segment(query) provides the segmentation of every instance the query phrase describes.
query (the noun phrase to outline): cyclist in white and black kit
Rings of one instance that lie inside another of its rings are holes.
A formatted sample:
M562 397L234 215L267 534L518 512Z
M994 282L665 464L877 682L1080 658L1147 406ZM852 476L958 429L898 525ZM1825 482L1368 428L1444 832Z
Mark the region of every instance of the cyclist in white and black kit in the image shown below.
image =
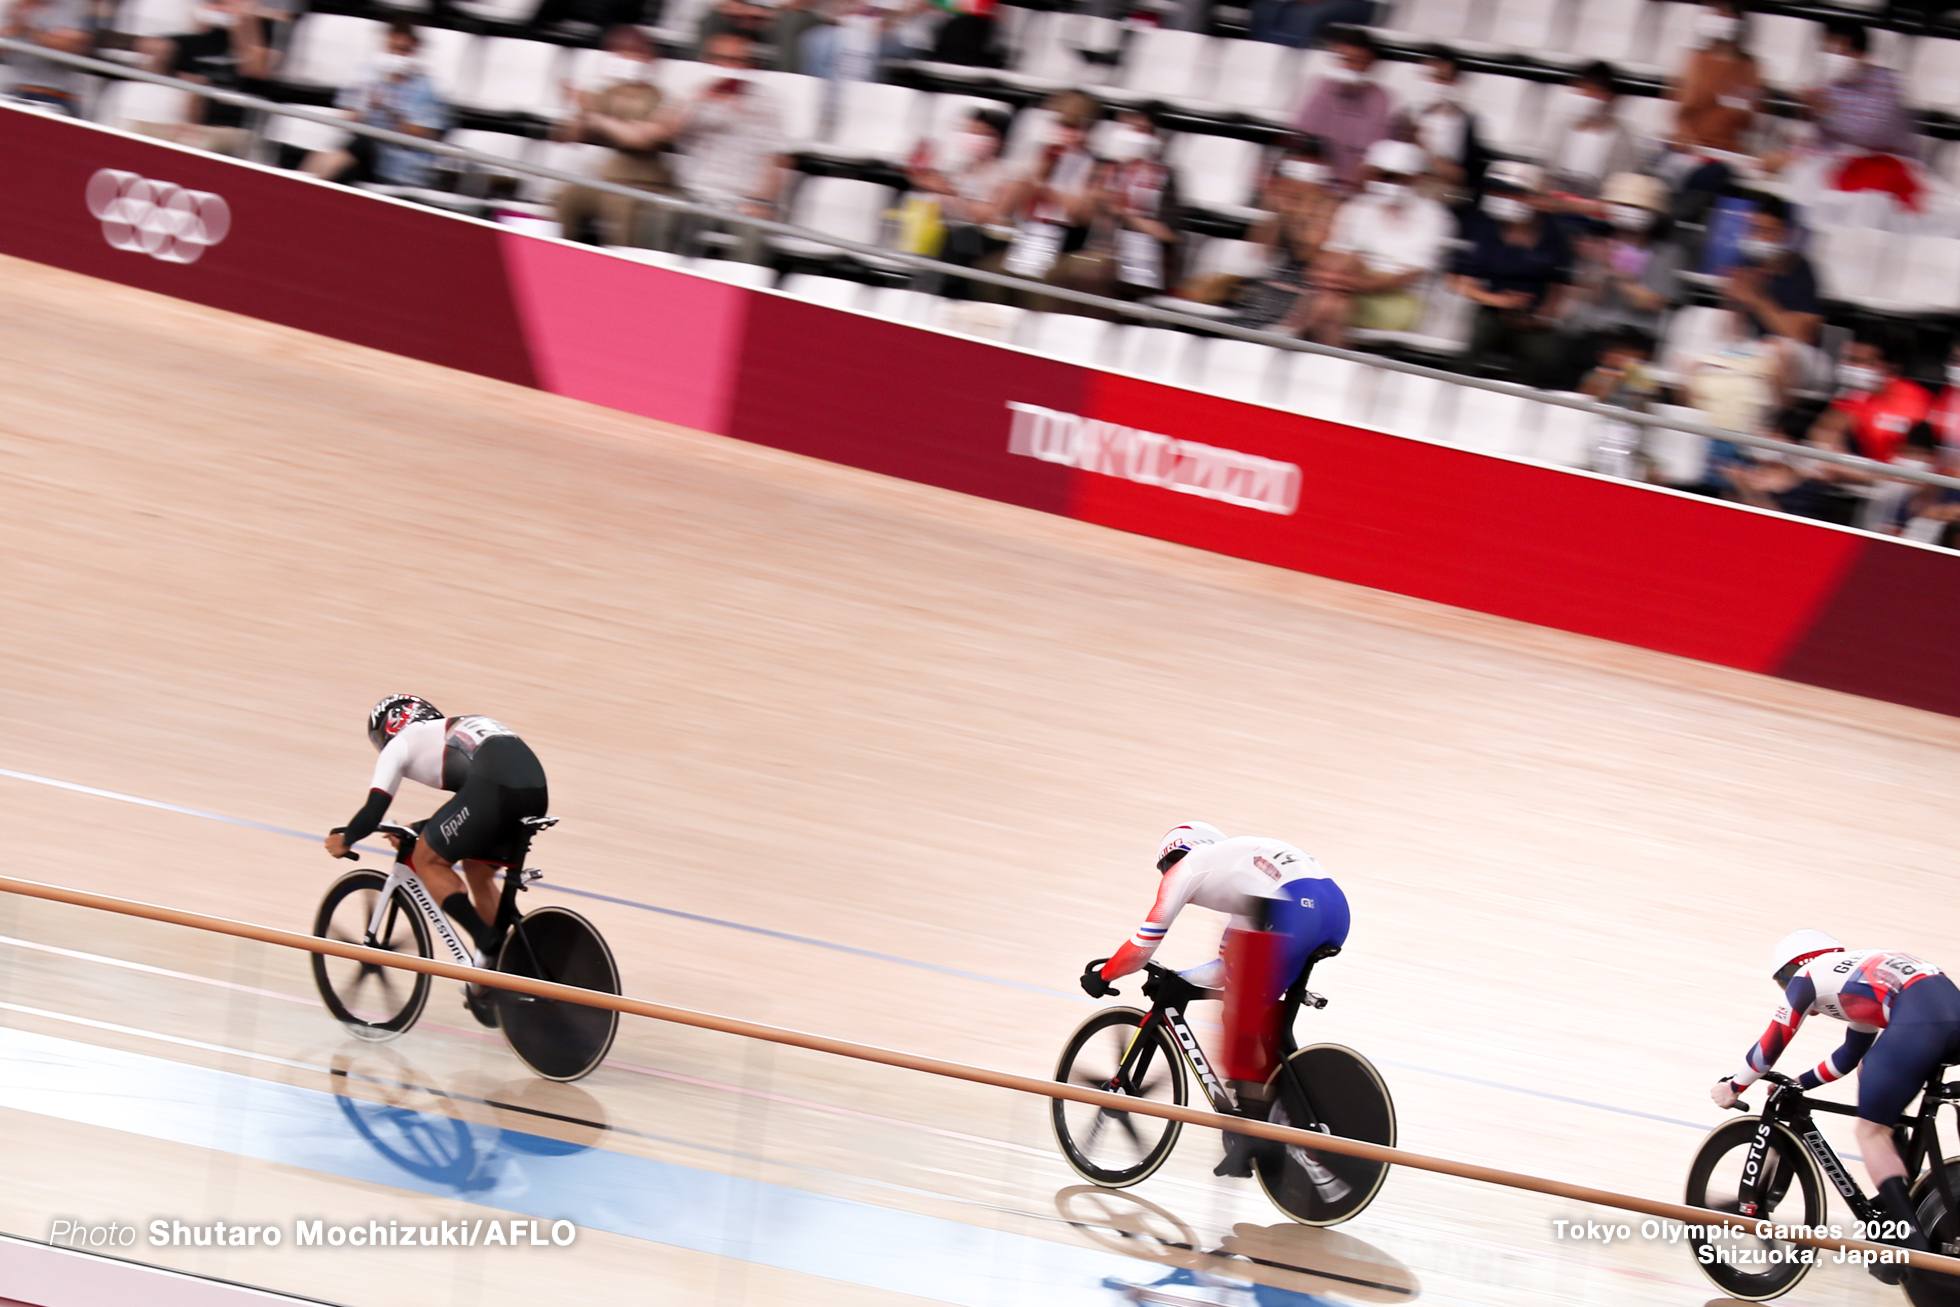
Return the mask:
M423 825L411 859L412 866L448 915L467 931L480 953L487 956L497 944L493 930L499 898L496 871L517 861L530 834L522 819L547 815L548 797L545 773L535 754L517 735L491 717L473 715L446 718L434 706L417 696L398 694L383 698L370 713L367 734L379 753L367 802L344 829L328 836L324 847L335 857L345 856L350 846L374 832L385 816L404 777L453 794Z

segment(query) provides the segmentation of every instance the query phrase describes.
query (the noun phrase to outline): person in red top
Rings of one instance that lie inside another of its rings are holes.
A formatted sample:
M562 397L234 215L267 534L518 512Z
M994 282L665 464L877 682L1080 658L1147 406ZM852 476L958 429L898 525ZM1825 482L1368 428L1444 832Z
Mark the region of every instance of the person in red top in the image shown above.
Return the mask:
M1946 384L1932 401L1927 420L1937 437L1940 446L1945 455L1943 462L1950 465L1960 460L1960 342L1950 350L1945 369Z
M1933 397L1922 387L1902 375L1902 363L1895 348L1883 338L1856 341L1847 347L1837 372L1841 391L1811 429L1809 441L1823 448L1847 451L1882 462L1891 462L1913 427L1928 417ZM1843 472L1844 476L1867 480L1862 474Z

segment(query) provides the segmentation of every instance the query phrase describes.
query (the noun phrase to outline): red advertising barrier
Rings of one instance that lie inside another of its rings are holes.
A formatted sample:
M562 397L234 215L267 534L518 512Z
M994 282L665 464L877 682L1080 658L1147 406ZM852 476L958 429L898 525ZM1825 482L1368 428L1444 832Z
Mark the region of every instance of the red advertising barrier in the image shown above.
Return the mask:
M1092 370L996 346L726 285L72 122L0 109L0 168L14 216L0 230L0 252L772 447L1318 575L1960 716L1952 653L1960 626L1960 556L1641 486L1432 445Z

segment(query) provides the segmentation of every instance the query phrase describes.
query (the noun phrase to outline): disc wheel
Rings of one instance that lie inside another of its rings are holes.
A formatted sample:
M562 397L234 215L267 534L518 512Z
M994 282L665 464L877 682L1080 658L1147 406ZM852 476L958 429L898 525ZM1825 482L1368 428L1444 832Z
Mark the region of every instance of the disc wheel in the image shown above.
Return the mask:
M1321 1043L1293 1052L1274 1076L1274 1099L1268 1118L1274 1123L1392 1147L1396 1140L1396 1121L1392 1100L1381 1076L1367 1059L1345 1046ZM1281 1212L1302 1225L1328 1226L1353 1218L1373 1200L1389 1170L1385 1163L1299 1145L1260 1150L1255 1170L1261 1185Z
M1960 1214L1949 1212L1930 1170L1915 1184L1912 1194L1916 1216L1934 1251L1949 1256L1960 1255ZM1907 1299L1917 1307L1960 1307L1960 1279L1936 1272L1913 1270L1907 1274L1904 1286ZM1945 1162L1949 1185L1960 1202L1960 1161Z
M357 1037L373 1040L390 1039L411 1027L421 1014L432 982L427 974L316 953L310 956L315 983L328 1010ZM376 948L405 956L433 957L427 924L399 888L391 897L374 938L368 938L367 931L387 880L381 872L355 869L340 877L330 888L317 913L313 932L317 937Z
M616 1034L619 1014L610 1009L498 989L495 995L502 1030L513 1051L539 1076L556 1081L575 1081L591 1073L602 1062ZM522 916L498 952L497 971L615 995L622 993L617 965L605 941L586 919L567 908L548 906Z
M1132 1008L1111 1008L1091 1016L1071 1037L1056 1068L1055 1079L1062 1083L1119 1093L1158 1103L1182 1105L1187 1101L1183 1065L1161 1021L1141 1028L1147 1014ZM1138 1183L1159 1169L1170 1153L1181 1130L1181 1122L1056 1098L1051 1104L1053 1128L1064 1156L1075 1172L1099 1186L1121 1189Z
M1691 1237L1687 1240L1705 1274L1730 1297L1745 1301L1766 1301L1788 1292L1809 1272L1813 1250L1787 1241L1760 1238L1746 1230ZM1822 1178L1812 1158L1788 1127L1771 1121L1769 1146L1764 1158L1760 1210L1749 1216L1779 1225L1822 1225L1826 1213ZM1707 1135L1692 1165L1685 1197L1687 1204L1723 1213L1740 1213L1743 1172L1751 1145L1764 1123L1755 1117L1728 1121Z

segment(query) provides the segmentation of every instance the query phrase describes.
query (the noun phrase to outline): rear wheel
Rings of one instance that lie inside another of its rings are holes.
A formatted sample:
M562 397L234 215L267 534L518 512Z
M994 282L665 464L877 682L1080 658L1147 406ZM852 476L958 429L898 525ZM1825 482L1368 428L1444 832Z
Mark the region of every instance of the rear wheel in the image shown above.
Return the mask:
M1739 1229L1731 1233L1688 1237L1701 1270L1730 1297L1746 1301L1764 1301L1788 1292L1807 1274L1817 1250L1786 1241L1761 1238ZM1813 1159L1788 1127L1772 1121L1756 1211L1747 1216L1777 1225L1821 1226L1826 1215L1822 1179ZM1727 1214L1741 1214L1742 1177L1752 1143L1766 1124L1757 1118L1742 1118L1720 1125L1707 1136L1693 1163L1685 1196L1687 1204Z
M1343 1046L1323 1043L1298 1050L1288 1057L1274 1077L1275 1093L1269 1119L1274 1123L1391 1147L1397 1139L1393 1103L1383 1079L1365 1057ZM1260 1151L1256 1167L1257 1178L1275 1205L1292 1220L1305 1225L1326 1226L1352 1219L1372 1201L1386 1178L1387 1163L1291 1144Z
M502 1029L513 1050L535 1073L550 1080L573 1081L590 1074L601 1063L616 1035L619 1014L615 1010L498 989L495 996ZM580 915L562 907L548 906L524 915L512 928L498 955L497 971L615 995L621 994L618 970L610 950L595 928Z
M316 953L310 959L317 988L330 1012L360 1039L389 1040L412 1026L421 1013L431 986L428 974ZM317 913L313 932L317 937L376 948L405 956L433 957L427 923L399 888L391 897L374 938L367 937L369 926L387 879L381 872L355 869L340 877L330 888Z
M1158 1103L1182 1105L1187 1101L1183 1067L1161 1020L1139 1030L1147 1014L1132 1008L1112 1008L1091 1016L1071 1037L1058 1064L1054 1079L1063 1083L1124 1094ZM1070 1166L1084 1178L1104 1187L1121 1188L1140 1183L1163 1164L1178 1138L1181 1122L1056 1098L1050 1105L1057 1140Z
M1919 1225L1935 1252L1950 1256L1960 1255L1960 1213L1949 1212L1930 1169L1913 1190L1914 1206ZM1904 1286L1907 1298L1917 1307L1960 1307L1960 1279L1935 1272L1913 1270L1908 1273ZM1960 1202L1960 1160L1945 1163L1949 1187L1956 1193L1956 1202Z

